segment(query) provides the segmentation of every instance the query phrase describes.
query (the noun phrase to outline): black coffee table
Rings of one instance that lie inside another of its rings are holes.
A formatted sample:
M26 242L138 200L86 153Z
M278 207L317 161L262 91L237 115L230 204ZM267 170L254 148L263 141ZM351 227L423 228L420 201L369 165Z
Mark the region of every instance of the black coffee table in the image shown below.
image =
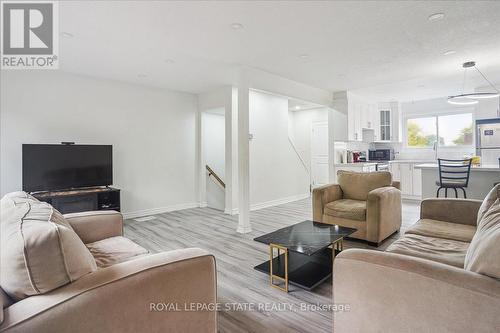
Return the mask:
M256 238L253 240L270 245L270 260L254 267L257 270L269 274L271 285L288 293L288 283L310 291L331 276L334 256L331 251L335 250L335 255L343 250L343 239L356 231L356 229L310 221L304 221L297 224L274 231ZM273 280L280 280L284 282L284 287L276 285ZM277 249L277 256L273 256Z

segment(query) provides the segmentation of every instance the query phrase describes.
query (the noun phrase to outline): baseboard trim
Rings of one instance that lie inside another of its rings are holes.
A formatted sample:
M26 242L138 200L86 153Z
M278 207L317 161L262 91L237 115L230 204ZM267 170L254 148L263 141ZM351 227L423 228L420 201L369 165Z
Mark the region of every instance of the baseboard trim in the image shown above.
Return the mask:
M160 214L180 210L201 207L207 207L207 205L204 201L200 203L185 203L156 208L154 208L137 211L123 213L124 219L131 219L146 216ZM251 205L250 210L253 211L261 209L275 206L304 199L310 197L309 192L304 194L296 195ZM235 208L230 211L228 210L223 211L227 214L233 215L237 215L239 212L238 208Z
M253 204L250 207L250 211L253 211L261 209L275 206L292 202L308 198L310 197L310 193L304 193L306 194L301 194L293 196L286 197L274 200L259 203ZM239 211L237 207L230 212L227 210L224 212L227 214L235 215L239 214Z
M172 205L163 207L147 209L143 210L123 213L124 219L129 219L146 216L160 214L180 210L200 207L200 203L194 202L196 203L185 203Z
M265 202L250 205L250 210L252 211L261 209L275 206L304 199L310 197L310 193L304 193L306 194L301 194L282 198Z
M225 209L224 212L225 214L232 215L237 215L238 213L238 208L236 208L229 210L230 209Z

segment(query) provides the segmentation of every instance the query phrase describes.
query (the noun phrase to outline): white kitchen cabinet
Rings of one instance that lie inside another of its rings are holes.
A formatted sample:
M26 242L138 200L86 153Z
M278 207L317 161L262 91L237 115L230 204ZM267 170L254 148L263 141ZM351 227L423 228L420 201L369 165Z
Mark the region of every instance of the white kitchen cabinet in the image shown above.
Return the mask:
M422 173L420 169L416 169L415 166L417 164L412 164L412 194L415 196L421 197L422 195Z
M401 187L401 191L403 195L412 195L412 186L413 178L411 164L409 163L399 163L400 177Z
M391 110L380 110L379 113L380 113L379 132L380 141L391 141L392 136L391 133Z
M376 113L376 106L373 104L361 103L353 101L349 101L348 116L348 136L349 140L356 141L363 141L363 129L377 129L373 126L376 122L375 120L378 116ZM376 135L375 140L377 140L378 134L377 132Z
M391 162L389 171L390 170L392 174L393 180L400 181L400 186L403 197L413 199L419 199L422 194L422 189L421 170L415 168L415 165L422 163L420 162Z
M389 103L383 103L379 104L377 114L378 120L374 127L376 130L377 141L383 141L400 142L400 117L399 104L396 102L391 102Z
M400 172L399 163L390 163L389 167L389 171L393 174L392 175L393 180L398 181L400 181L401 177L400 176Z

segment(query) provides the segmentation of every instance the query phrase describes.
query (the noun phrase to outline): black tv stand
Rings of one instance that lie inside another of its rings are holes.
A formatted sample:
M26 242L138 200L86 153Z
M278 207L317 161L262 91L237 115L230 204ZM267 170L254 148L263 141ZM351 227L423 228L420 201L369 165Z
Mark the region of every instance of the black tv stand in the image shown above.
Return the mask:
M63 214L70 213L97 210L113 210L120 211L120 189L107 186L105 187L99 187L75 189L57 191L41 192L33 193L32 195L39 200L50 204Z

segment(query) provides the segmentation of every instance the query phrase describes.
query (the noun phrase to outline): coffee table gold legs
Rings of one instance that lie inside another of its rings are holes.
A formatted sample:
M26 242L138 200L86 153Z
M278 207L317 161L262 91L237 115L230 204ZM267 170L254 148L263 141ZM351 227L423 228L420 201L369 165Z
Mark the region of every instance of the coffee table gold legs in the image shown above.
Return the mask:
M288 283L289 285L288 276L288 249L285 247L270 243L270 258L269 262L270 268L269 270L270 274L270 284L274 287L285 292L288 292ZM273 274L273 265L274 249L277 249L277 254L278 258L281 254L280 251L283 251L285 260L284 265L284 277ZM284 282L284 288L274 283L274 279L279 280Z
M337 241L334 245L333 249L335 249L339 251L339 252L343 250L343 239L341 239Z
M335 259L336 253L336 251L340 251L339 252L343 251L343 238L339 240L332 245L332 267L333 269L333 264Z

